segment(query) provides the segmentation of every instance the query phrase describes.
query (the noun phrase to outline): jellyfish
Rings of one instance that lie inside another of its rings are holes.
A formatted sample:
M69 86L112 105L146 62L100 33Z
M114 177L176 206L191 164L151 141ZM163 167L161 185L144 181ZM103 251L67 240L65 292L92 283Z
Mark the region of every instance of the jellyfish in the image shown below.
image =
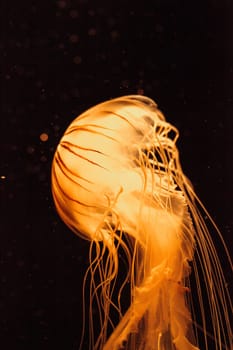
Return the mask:
M56 209L62 220L77 236L90 241L89 267L84 279L84 291L89 275L89 349L100 350L177 350L232 349L231 317L232 304L223 270L206 221L207 216L222 244L231 268L231 260L221 234L196 194L191 183L183 173L176 144L180 132L166 120L154 101L147 97L138 95L132 95L112 99L89 109L73 121L65 132L56 150L52 166L52 191ZM127 264L127 271L120 286L116 287L120 272L120 251L124 253ZM193 288L190 282L190 275L193 270L198 307L192 301ZM123 311L124 291L129 286L130 294L128 308ZM98 334L94 331L96 322L99 326ZM200 321L194 315L197 307ZM116 316L113 320L111 309ZM201 343L198 336L201 331ZM83 323L85 326L85 310Z

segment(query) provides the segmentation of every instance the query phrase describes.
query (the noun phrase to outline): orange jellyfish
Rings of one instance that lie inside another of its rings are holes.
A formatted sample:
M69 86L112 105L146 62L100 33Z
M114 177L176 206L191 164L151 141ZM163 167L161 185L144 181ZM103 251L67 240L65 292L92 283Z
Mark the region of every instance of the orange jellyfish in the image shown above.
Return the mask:
M177 129L166 121L154 101L144 96L133 95L113 99L95 106L82 114L71 123L57 147L52 166L52 191L56 208L61 218L75 234L90 241L90 266L84 280L84 287L88 276L90 280L89 293L90 298L89 313L89 349L117 350L121 349L136 350L172 350L232 349L232 337L230 320L232 311L232 304L221 265L204 217L207 216L213 228L217 233L232 269L230 257L221 235L184 174L181 167L176 142L179 134ZM128 271L120 288L115 293L119 269L119 249L127 256ZM126 311L122 312L122 301L124 297L124 288L130 282L130 305ZM191 270L194 271L196 294L198 301L198 307L192 302L192 286L189 280ZM118 324L111 318L111 309L118 315ZM99 335L94 333L94 322L99 324ZM199 320L195 317L195 309L198 308ZM198 335L201 331L202 335L201 343ZM93 308L98 311L94 318Z

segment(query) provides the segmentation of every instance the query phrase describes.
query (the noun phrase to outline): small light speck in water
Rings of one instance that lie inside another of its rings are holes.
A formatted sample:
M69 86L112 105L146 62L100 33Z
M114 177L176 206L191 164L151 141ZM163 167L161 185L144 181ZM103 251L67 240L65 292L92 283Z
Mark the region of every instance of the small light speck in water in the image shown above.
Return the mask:
M40 136L40 140L44 142L46 142L48 139L48 134L46 133L42 133Z
M76 64L80 64L82 62L82 58L79 56L75 56L73 60L74 63Z

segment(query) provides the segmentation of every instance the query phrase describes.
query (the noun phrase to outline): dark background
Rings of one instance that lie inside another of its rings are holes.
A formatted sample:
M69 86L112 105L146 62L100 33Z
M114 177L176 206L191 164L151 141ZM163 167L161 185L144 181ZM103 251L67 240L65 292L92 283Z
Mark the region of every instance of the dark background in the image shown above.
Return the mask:
M90 1L86 0L34 1L3 1L1 3L1 55L1 188L0 279L0 342L4 349L77 349L81 327L81 292L83 275L88 265L88 242L82 241L67 229L56 214L51 197L50 182L51 161L58 142L69 123L81 112L97 103L120 95L143 93L156 101L168 120L180 130L179 150L184 171L192 181L197 192L217 223L232 253L232 234L233 230L232 209L233 198L232 183L232 168L233 54L232 1L181 1L155 0L151 3L139 1ZM42 133L48 133L48 140L43 142L39 139ZM230 276L229 266L225 266L226 275Z

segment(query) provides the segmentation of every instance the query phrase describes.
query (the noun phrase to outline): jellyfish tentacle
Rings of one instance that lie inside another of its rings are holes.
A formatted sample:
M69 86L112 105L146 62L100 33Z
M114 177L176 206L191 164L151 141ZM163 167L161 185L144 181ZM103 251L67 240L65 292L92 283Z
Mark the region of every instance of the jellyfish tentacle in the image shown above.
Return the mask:
M187 324L191 322L190 314L185 304L184 293L186 287L182 287L179 285L175 286L174 281L172 288L169 282L169 270L163 266L166 264L160 264L162 265L152 269L151 273L140 287L136 287L132 304L125 314L104 346L103 350L119 350L124 342L127 342L131 334L140 332L140 323L143 319L144 316L148 318L157 316L160 321L154 329L150 329L149 334L146 330L141 336L139 333L139 337L146 339L146 344L143 349L153 350L165 349L163 341L164 334L167 332L171 332L172 338L171 342L175 344L177 350L200 350L191 344L186 337ZM164 295L167 295L166 300L163 300ZM167 307L170 307L170 311L167 313ZM168 289L169 289L175 292L169 293ZM156 299L155 295L159 295Z

